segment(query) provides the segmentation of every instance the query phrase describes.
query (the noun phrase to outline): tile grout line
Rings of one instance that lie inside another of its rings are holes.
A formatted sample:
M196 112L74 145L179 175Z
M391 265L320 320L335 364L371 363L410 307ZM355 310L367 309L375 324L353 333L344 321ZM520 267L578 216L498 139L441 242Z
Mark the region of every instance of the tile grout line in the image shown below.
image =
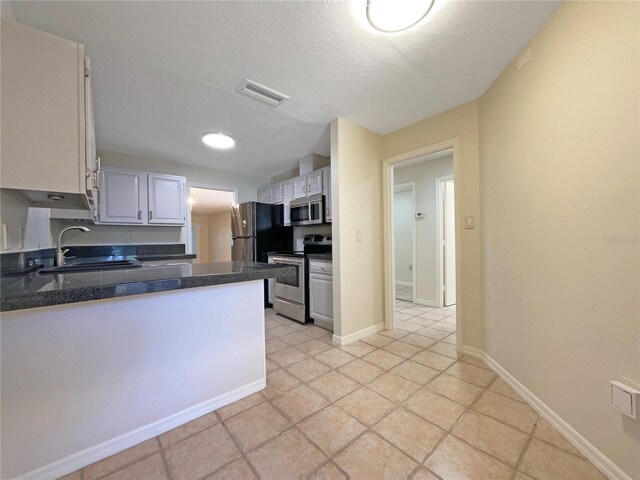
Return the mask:
M157 439L159 446L160 453L161 457L168 480L172 480L172 477L166 457L162 443L158 435Z

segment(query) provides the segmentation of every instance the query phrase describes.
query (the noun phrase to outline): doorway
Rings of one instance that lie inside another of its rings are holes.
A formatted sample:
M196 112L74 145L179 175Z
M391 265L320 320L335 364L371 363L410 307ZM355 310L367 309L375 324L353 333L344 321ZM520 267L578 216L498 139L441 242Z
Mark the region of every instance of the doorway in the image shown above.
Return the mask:
M461 346L459 299L458 291L460 266L458 261L456 235L460 228L456 183L457 157L456 142L452 141L449 145L425 149L413 155L408 154L385 161L385 228L387 243L386 248L386 295L387 303L385 328L415 332L420 331L434 340L447 344L441 350Z
M195 186L191 185L189 189L190 223L188 244L191 252L197 255L193 263L211 263L231 261L231 207L236 201L236 191L212 187Z

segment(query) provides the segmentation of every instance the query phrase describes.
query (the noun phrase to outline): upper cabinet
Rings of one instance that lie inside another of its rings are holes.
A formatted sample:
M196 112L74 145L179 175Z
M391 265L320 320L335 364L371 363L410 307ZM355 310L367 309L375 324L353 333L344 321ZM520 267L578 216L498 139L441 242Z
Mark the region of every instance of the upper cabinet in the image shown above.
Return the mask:
M0 187L17 191L27 203L35 206L87 208L96 188L96 166L91 98L90 65L84 54L83 45L28 27L19 23L3 19L1 31L2 54L1 61L1 116L2 128L0 141L2 158ZM56 194L64 200L53 203L48 199L48 194Z
M173 226L184 225L186 218L186 179L183 177L133 171L124 169L105 167L100 173L100 186L98 198L98 213L95 223L106 224L168 225Z
M322 170L318 170L310 173L293 179L293 199L302 198L323 193L323 187Z
M270 198L270 190L269 185L258 190L257 195L257 201L261 203L271 203Z
M149 173L147 176L148 194L148 224L184 224L186 219L185 207L186 185L186 179L182 177Z
M270 203L274 203L275 204L284 202L283 201L283 193L282 184L278 183L280 184L271 185L269 188L269 195Z
M331 224L332 220L332 207L331 203L332 199L331 190L331 167L327 167L322 169L323 182L323 193L325 196L325 221Z
M147 204L146 199L147 195L146 174L140 172L111 168L106 168L101 172L100 185L100 196L98 209L99 213L97 223L144 224L143 214L147 213Z

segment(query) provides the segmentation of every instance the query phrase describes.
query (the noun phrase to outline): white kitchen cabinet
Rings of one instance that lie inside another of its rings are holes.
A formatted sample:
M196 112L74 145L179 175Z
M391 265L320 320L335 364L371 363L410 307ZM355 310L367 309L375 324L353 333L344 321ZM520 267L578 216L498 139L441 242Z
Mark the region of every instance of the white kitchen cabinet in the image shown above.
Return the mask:
M147 189L146 174L142 172L111 168L104 168L100 175L100 185L97 223L134 224L142 224L146 223L147 205Z
M87 195L95 192L95 150L92 144L93 132L89 63L84 54L84 45L55 36L13 21L2 19L1 37L2 49L1 68L1 155L2 159L0 187L13 190L30 206L65 208L87 208L89 204ZM53 205L47 197L49 193L59 194L64 198Z
M142 172L109 167L104 167L100 173L100 186L98 194L98 213L95 223L100 224L122 224L183 226L186 218L186 177Z
M310 316L318 326L331 330L333 330L333 294L332 265L331 261L317 260L311 259L309 263Z
M302 175L304 176L297 177L292 180L293 184L293 199L295 199L307 197L307 175Z
M282 186L279 182L279 184L271 185L269 188L269 197L270 201L269 203L275 204L282 203L283 201L283 195Z
M270 190L269 185L258 190L257 195L257 201L261 203L271 203L270 198Z
M283 200L284 220L284 226L290 226L290 203L293 198L293 181L286 181L282 183Z
M325 222L332 222L331 199L331 167L327 167L322 169L323 183L323 193L325 196Z
M186 181L184 177L147 173L148 195L148 215L147 219L149 224L184 224L186 215L185 211Z
M322 170L317 170L307 175L307 195L310 196L315 195L319 195L323 193L323 174Z

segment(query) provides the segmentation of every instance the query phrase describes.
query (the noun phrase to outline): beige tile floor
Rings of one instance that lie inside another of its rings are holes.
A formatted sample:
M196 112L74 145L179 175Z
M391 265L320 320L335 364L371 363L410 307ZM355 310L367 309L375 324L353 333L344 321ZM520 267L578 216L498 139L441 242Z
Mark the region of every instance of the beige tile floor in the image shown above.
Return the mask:
M397 284L395 289L396 293L396 299L403 301L412 301L413 297L413 287L411 286Z
M385 331L340 349L332 346L330 333L316 327L300 325L266 311L268 388L68 476L65 480L228 479L364 479L526 480L599 479L606 478L560 434L478 359L466 356L457 359L455 345L455 308L434 309L397 301L398 322L394 331Z

